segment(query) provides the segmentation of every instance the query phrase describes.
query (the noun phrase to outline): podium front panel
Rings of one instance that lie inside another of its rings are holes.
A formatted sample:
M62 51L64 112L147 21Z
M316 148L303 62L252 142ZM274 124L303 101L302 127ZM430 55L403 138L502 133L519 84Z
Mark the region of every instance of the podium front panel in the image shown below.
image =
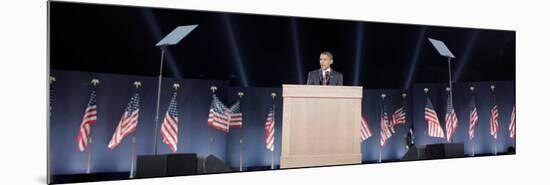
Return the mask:
M361 109L362 87L334 86L314 86L292 85L283 85L283 125L281 163L281 168L288 168L318 166L348 164L356 164L361 162L360 145L360 127Z

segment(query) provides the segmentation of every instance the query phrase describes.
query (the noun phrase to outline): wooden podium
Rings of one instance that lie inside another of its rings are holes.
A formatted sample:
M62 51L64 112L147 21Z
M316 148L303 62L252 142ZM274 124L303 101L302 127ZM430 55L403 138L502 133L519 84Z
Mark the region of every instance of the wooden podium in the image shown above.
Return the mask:
M362 91L362 87L348 86L283 85L282 149L280 163L280 168L290 168L348 164L357 164L361 163L360 139L360 128Z

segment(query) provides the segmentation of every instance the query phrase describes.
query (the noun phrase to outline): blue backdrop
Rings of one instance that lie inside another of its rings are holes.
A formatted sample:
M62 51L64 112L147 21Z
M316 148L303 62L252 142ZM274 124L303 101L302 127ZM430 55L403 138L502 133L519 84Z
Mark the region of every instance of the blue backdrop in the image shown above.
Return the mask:
M52 175L86 173L86 152L78 152L76 140L81 120L88 101L91 87L90 80L97 77L100 81L97 91L98 121L92 128L92 172L127 172L130 168L131 137L127 137L115 150L109 150L107 145L130 98L135 89L132 84L136 80L141 81L143 86L139 90L141 99L140 112L136 136L136 151L138 155L154 153L155 115L157 92L157 78L151 77L94 73L71 71L52 70L51 75L55 77L50 123L50 150ZM276 103L275 165L279 165L282 112L281 88L251 88L230 87L227 81L179 79L164 78L160 104L160 119L163 118L173 91L172 84L178 81L182 86L178 93L179 129L178 153L196 153L200 156L208 155L209 146L207 119L211 98L210 86L214 85L218 86L217 94L227 106L237 101L237 93L242 90L245 94L241 102L241 110L243 114L243 128L231 130L228 134L213 130L214 137L213 154L225 161L234 170L239 170L240 150L239 140L241 135L244 141L243 152L244 159L243 164L244 168L255 166L269 166L271 162L271 153L264 146L264 125L267 114L273 102L270 93L277 92ZM514 143L509 137L508 127L511 109L515 100L514 81L500 81L498 82L478 82L465 84L460 83L454 84L454 103L459 119L458 129L454 137L454 142L465 142L465 153L471 154L468 136L469 112L469 102L471 95L468 89L470 84L476 87L475 93L479 117L479 123L476 129L475 148L476 154L493 153L493 140L489 133L489 111L491 104L489 84L495 84L500 116L500 128L497 143L499 153L504 151ZM424 122L424 107L427 100L422 88L430 88L429 96L438 114L443 127L446 102L445 84L415 84L407 93L407 123L396 127L396 131L383 147L382 160L399 160L405 153L405 134L414 121L416 144L442 143L446 140L429 138L423 134L426 129ZM363 162L373 162L378 160L380 148L379 140L380 119L382 103L380 93L386 93L385 110L390 115L404 103L400 93L404 91L397 89L373 90L364 89L363 97L363 114L373 132L373 136L361 144ZM171 153L169 147L163 143L159 133L158 138L158 154Z

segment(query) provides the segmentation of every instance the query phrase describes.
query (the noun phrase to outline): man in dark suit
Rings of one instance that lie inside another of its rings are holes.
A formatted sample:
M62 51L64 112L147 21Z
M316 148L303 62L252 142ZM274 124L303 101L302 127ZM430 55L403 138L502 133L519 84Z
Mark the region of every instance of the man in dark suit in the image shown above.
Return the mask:
M333 62L333 56L330 52L326 51L325 51L320 54L320 58L319 60L321 68L313 71L309 72L308 76L307 85L329 85L342 86L343 84L343 75L340 73L331 69L330 66Z

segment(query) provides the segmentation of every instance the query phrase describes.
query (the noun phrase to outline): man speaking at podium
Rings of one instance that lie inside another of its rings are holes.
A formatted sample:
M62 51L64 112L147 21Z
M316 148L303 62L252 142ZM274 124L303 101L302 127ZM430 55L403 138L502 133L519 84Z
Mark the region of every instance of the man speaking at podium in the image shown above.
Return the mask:
M329 85L342 86L343 84L343 75L340 73L331 69L330 66L333 62L333 56L330 52L326 51L325 51L320 54L319 62L321 67L322 68L309 72L308 76L307 85Z

